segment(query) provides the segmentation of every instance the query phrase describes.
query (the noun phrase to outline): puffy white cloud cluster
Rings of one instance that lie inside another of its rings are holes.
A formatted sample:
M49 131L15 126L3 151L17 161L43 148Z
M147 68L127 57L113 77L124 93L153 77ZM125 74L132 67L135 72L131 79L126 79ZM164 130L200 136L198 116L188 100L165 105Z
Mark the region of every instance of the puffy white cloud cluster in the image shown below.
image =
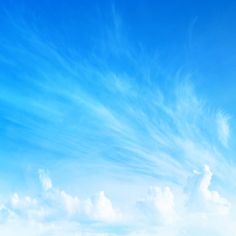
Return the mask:
M58 188L54 187L52 181L48 175L44 170L39 170L39 178L43 190L40 195L36 197L26 196L22 196L18 193L15 193L10 196L9 200L1 205L0 212L0 235L12 236L17 234L28 236L57 235L61 236L68 235L78 236L83 235L106 235L101 233L89 230L92 226L89 227L84 230L80 223L82 221L88 222L85 224L104 224L108 225L120 221L120 212L114 208L111 201L102 190L96 196L86 199L81 199L77 196L74 196Z
M70 194L65 191L53 186L53 182L45 171L39 170L39 177L42 187L42 193L36 197L28 196L23 196L19 193L15 193L10 197L9 201L1 205L0 214L0 234L9 236L17 234L29 236L60 235L77 236L120 235L116 231L106 230L106 227L117 227L124 230L123 235L131 236L136 235L155 235L168 236L191 235L198 235L197 232L202 235L224 235L233 236L236 229L233 225L234 216L231 210L232 204L217 191L211 189L213 175L209 167L210 166L204 165L204 172L194 171L194 176L198 181L191 185L192 192L183 188L171 186L152 186L142 200L135 199L135 208L130 212L121 205L119 205L119 210L113 206L112 202L102 190L92 197L85 199Z
M209 204L213 204L213 205L217 211L219 211L220 214L227 214L230 208L230 202L226 199L221 196L217 191L211 191L209 187L210 187L211 182L213 174L212 173L209 167L210 166L205 165L204 168L204 175L201 181L199 189L202 196L205 201Z
M212 179L213 175L208 165L204 165L204 172L194 171L194 177L190 183L190 188L184 188L164 186L165 187L154 186L156 187L150 187L149 191L146 197L137 203L139 204L140 214L145 214L146 219L145 223L136 234L130 234L133 235L159 235L164 236L195 235L217 235L222 236L227 235L232 236L236 233L236 228L233 223L236 218L232 211L232 203L221 195L218 191L212 189ZM141 217L137 220L143 222L145 218ZM146 231L142 231L145 227Z
M157 221L159 216L159 221L164 224L172 224L177 218L177 216L175 208L175 199L174 194L170 188L168 187L161 188L157 186L153 186L149 188L149 190L148 194L145 199L141 201L142 205L149 208L149 211L151 208L153 212Z
M61 207L62 210L70 217L74 216L79 218L82 217L88 219L86 220L91 220L101 222L114 222L119 220L119 212L113 208L113 205L110 199L105 195L104 191L100 191L96 196L86 199L81 199L77 196L71 195L63 190L53 187L52 182L48 175L42 170L39 171L39 176L43 189L46 193L44 199L47 202L52 205L56 204Z

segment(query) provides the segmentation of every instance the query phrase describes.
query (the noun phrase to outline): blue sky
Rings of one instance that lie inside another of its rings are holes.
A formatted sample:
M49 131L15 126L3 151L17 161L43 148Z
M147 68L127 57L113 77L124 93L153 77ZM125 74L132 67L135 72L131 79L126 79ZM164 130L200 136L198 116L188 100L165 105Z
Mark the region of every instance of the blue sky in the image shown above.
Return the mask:
M234 137L235 131L235 72L236 4L232 1L140 1L82 1L4 1L0 3L0 210L0 234L8 236L14 235L39 236L55 235L64 236L113 236L120 235L131 236L228 235L235 235L236 206L235 189L236 166Z

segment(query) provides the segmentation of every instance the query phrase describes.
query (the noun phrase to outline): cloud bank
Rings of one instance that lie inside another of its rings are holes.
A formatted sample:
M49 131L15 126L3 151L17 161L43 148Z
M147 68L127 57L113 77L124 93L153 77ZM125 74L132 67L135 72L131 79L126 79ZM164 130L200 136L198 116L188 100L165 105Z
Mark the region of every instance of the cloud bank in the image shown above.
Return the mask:
M194 191L194 196L191 192L179 187L175 188L167 186L150 186L144 199L140 200L138 195L134 202L133 208L127 209L121 205L114 207L112 200L102 191L92 197L85 199L70 194L53 186L51 180L44 170L39 170L39 177L42 187L42 191L40 195L36 196L23 196L19 193L12 194L7 201L1 203L0 216L0 233L6 235L13 235L20 232L25 235L114 235L119 235L121 229L123 229L123 235L183 235L193 234L195 231L203 233L203 235L217 233L217 235L233 235L236 229L231 223L235 220L232 210L231 202L225 198L217 191L211 189L211 183L213 175L208 165L204 166L202 173L192 174L198 181L191 185ZM45 189L45 184L42 180L42 173L47 180L51 183L51 189ZM110 227L111 233L106 233Z

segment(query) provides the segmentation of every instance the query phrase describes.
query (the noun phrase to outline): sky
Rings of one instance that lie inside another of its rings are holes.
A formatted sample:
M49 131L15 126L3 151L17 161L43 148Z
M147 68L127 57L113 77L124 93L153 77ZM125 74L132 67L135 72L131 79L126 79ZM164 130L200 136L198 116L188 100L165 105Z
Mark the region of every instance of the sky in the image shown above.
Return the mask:
M236 82L236 32L235 1L185 1L103 0L99 1L85 0L51 1L2 0L0 4L0 235L11 236L19 235L30 236L191 236L234 236L236 232L236 159L235 124Z

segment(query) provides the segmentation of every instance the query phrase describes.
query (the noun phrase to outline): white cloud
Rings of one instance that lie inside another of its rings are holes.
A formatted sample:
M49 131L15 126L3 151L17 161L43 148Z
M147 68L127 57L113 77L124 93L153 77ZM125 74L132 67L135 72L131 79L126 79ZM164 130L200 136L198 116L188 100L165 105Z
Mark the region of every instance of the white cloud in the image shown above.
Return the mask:
M219 139L221 143L225 146L227 146L230 135L230 133L229 118L230 117L221 112L218 112L216 116L217 130Z
M104 191L100 191L95 197L89 198L86 200L81 199L77 196L73 196L63 190L61 190L52 186L52 182L44 170L39 170L39 178L43 187L44 191L51 189L51 191L45 195L45 199L51 203L49 204L55 207L55 204L58 204L58 209L60 205L68 214L68 215L73 216L80 215L80 217L84 217L92 220L106 222L113 222L117 221L120 215L119 211L114 209L111 201L106 195ZM14 198L14 202L19 202L17 194Z
M14 193L11 197L11 204L13 208L25 208L33 206L36 206L37 204L37 200L29 196L26 196L22 198L17 194L19 193Z
M221 196L217 191L212 191L209 189L210 187L211 182L213 174L212 173L209 167L210 166L205 165L204 168L204 175L200 183L199 189L205 201L209 202L214 203L216 208L219 212L219 213L224 214L228 213L230 206L230 202L226 199Z
M72 215L78 212L80 205L80 199L76 196L72 196L64 191L60 191L60 195L63 202L65 208L68 213L68 214Z
M194 182L188 182L187 188L181 188L180 186L170 187L150 187L148 196L143 200L141 202L141 217L134 219L139 222L136 226L136 233L130 235L160 235L164 236L197 235L217 235L222 236L226 235L233 236L236 228L232 225L235 219L235 214L233 214L231 209L232 203L225 198L217 191L211 189L213 174L210 169L209 166L205 165L203 175L200 171L194 170ZM148 231L143 229L148 228Z
M30 196L22 196L18 193L15 193L10 197L9 204L3 205L0 210L1 221L0 228L0 233L7 236L10 236L17 232L26 236L31 235L41 236L46 235L73 236L77 235L82 236L88 235L92 236L103 235L99 230L96 225L105 226L116 223L120 223L129 213L123 207L122 212L114 207L112 202L106 195L104 191L101 191L96 195L85 200L81 199L55 187L51 187L51 191L47 192L43 191L37 198ZM138 211L141 217L133 215L133 219L129 219L126 223L131 229L122 235L150 235L175 236L192 234L197 228L199 233L203 236L207 232L213 233L218 232L220 236L224 236L222 227L227 227L227 235L232 236L235 229L231 224L234 220L233 215L229 214L230 203L216 191L210 190L213 175L209 167L205 164L203 176L198 170L194 176L201 179L195 187L200 197L195 209L191 210L185 200L186 195L190 204L196 204L195 199L196 195L191 195L189 192L183 193L184 189L173 189L173 187L162 187L156 186L150 187L147 195L141 203L146 207ZM79 223L84 221L88 222L84 229ZM146 215L145 211L151 212ZM197 209L201 205L204 207ZM27 223L30 227L25 227Z
M153 204L154 206L159 212L161 216L167 224L168 223L172 223L176 218L175 206L174 199L174 195L170 188L168 187L166 187L162 189L159 187L151 187L150 190L150 194L148 198Z
M11 203L13 207L17 207L18 206L20 201L19 197L17 193L16 194L15 192L11 198Z
M113 207L111 200L105 195L104 191L102 191L98 193L97 196L92 199L88 199L85 203L85 204L84 208L87 215L93 219L100 221L111 222L113 222L119 219L120 215L120 213L116 210Z
M51 189L52 187L52 182L50 178L45 171L45 170L40 169L38 172L39 174L39 178L41 183L44 190L47 191Z
M176 222L177 218L178 218L177 215L175 207L175 198L174 194L170 188L171 187L165 186L167 187L162 188L158 186L153 186L149 188L148 195L142 200L138 203L140 204L142 213L146 212L148 217L152 218L151 220L157 225L161 224L162 225L171 225Z
M33 235L38 236L54 235L63 236L108 236L108 234L103 233L101 229L96 230L96 224L104 225L116 223L121 215L119 211L114 208L111 200L106 195L104 191L101 191L96 195L85 200L80 199L78 196L74 196L64 191L52 186L52 180L46 175L44 170L40 170L38 173L44 191L35 198L30 196L21 196L21 194L17 193L12 194L5 204L2 204L0 208L0 235L11 236L18 234L20 235L31 236ZM89 226L84 228L78 223L85 220Z

